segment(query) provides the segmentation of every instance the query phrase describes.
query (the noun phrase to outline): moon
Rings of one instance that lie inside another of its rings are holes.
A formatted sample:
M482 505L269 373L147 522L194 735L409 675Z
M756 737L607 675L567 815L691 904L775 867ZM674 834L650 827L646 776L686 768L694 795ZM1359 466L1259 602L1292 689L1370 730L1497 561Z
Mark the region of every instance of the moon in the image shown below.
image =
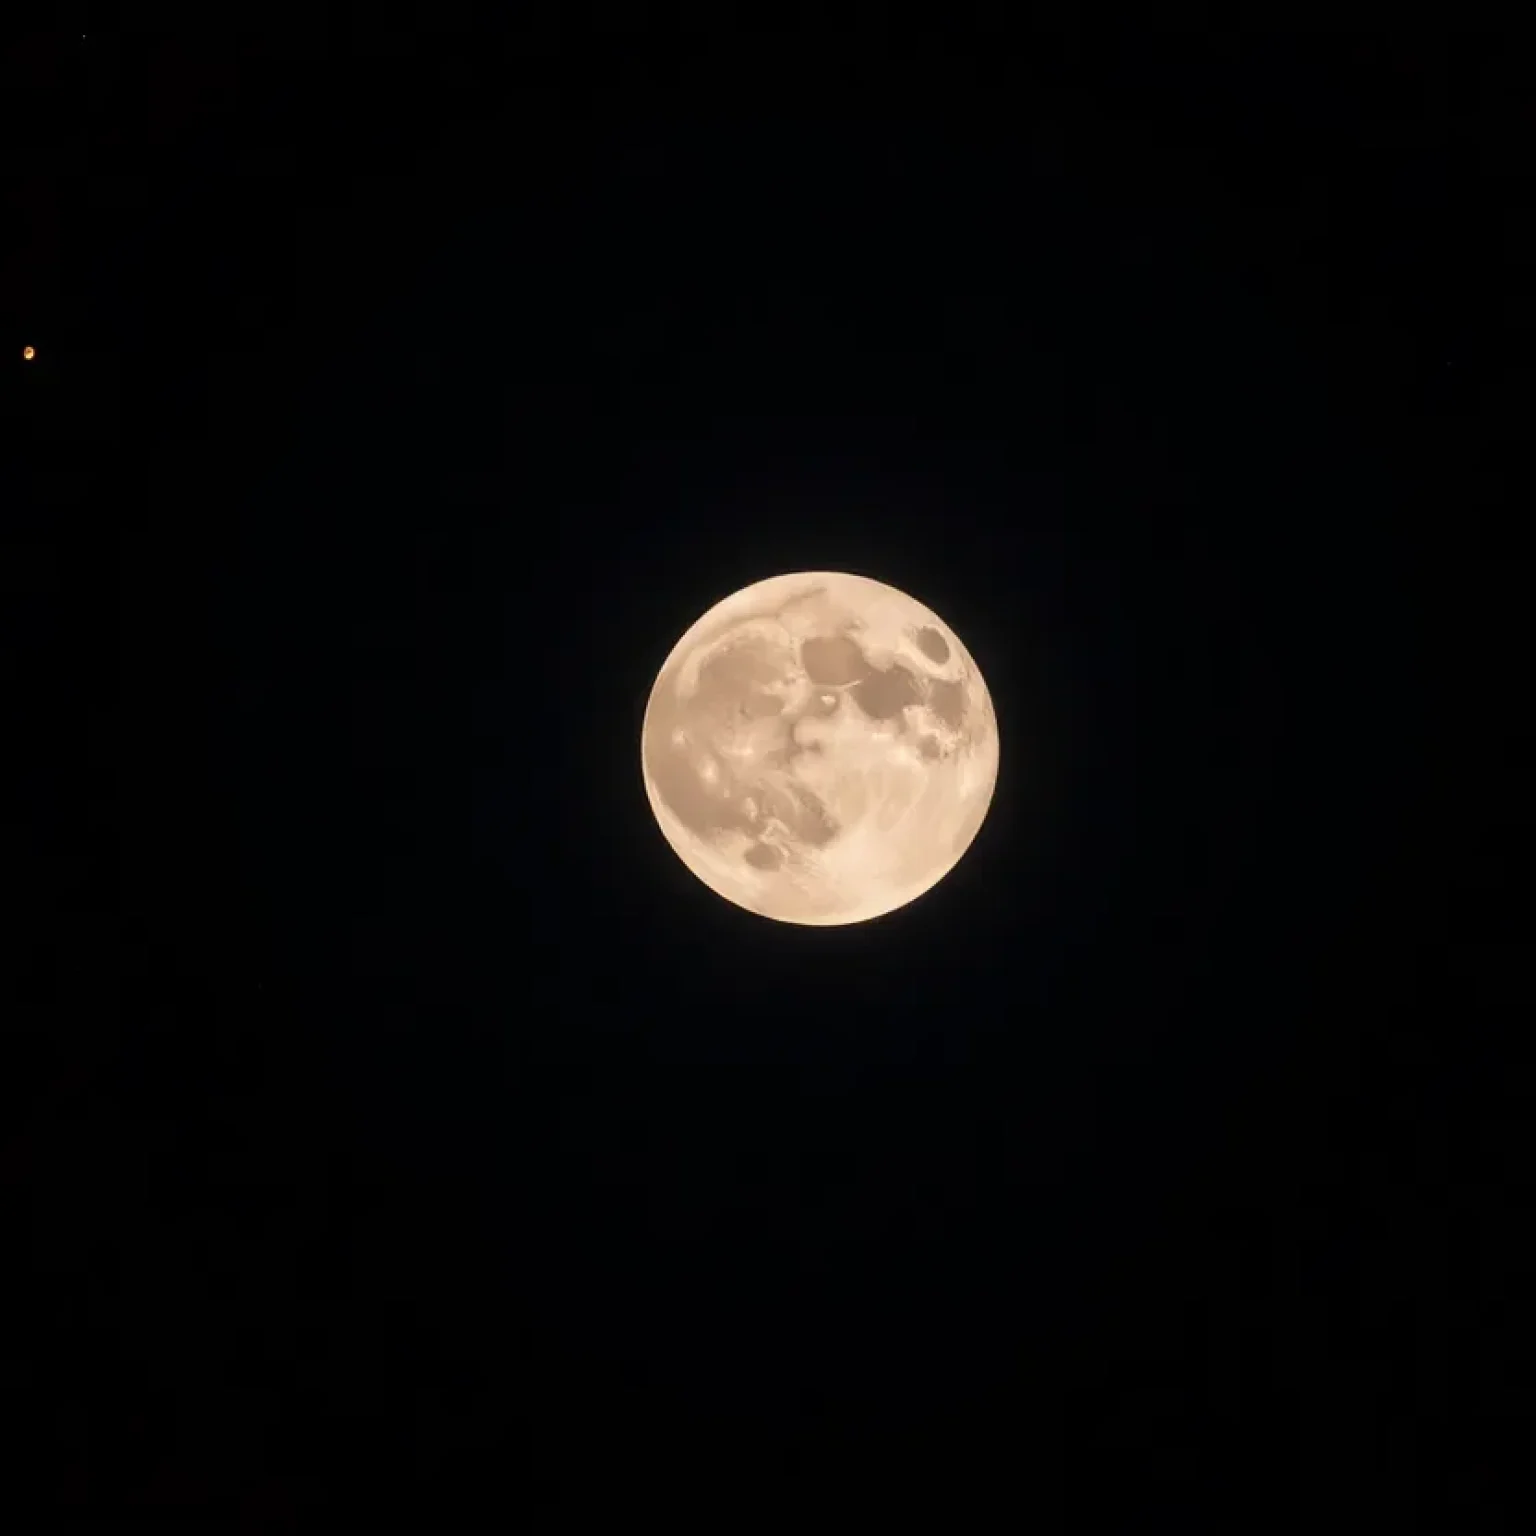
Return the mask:
M658 674L645 711L640 750L647 798L666 841L691 872L716 894L749 911L779 922L823 926L862 923L906 905L930 890L954 868L975 839L991 804L1000 760L994 705L976 662L952 629L919 601L880 581L846 573L806 572L776 576L744 588L711 606L677 641Z

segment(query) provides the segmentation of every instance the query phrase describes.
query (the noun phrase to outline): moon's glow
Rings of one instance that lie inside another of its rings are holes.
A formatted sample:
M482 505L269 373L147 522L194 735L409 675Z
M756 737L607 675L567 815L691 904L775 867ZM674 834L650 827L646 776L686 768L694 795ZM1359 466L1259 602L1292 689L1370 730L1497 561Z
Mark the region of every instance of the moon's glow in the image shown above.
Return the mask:
M976 664L953 631L921 603L884 583L841 573L809 572L771 578L721 600L687 630L665 661L650 696L641 738L646 793L664 836L688 868L716 893L745 908L782 922L829 926L864 921L903 906L931 888L953 868L975 837L991 803L1000 755L993 703Z

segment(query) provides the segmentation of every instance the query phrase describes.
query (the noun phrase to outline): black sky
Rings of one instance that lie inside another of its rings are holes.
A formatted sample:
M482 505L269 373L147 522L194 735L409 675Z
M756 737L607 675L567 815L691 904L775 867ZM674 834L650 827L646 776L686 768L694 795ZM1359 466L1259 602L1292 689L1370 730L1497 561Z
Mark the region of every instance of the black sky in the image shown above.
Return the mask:
M26 1460L66 1508L237 1511L262 1524L327 1497L495 1486L516 1502L733 1496L729 1509L834 1481L879 1502L1002 1492L1020 1518L1136 1530L1171 1516L1246 1530L1258 1506L1299 1530L1341 1510L1371 1527L1448 1497L1456 1530L1500 1529L1491 1444L1506 1353L1513 1110L1483 1044L1506 999L1511 911L1494 897L1494 740L1513 705L1460 657L1509 647L1512 608L1471 581L1498 573L1496 454L1516 433L1522 199L1513 75L1493 41L885 40L562 30L407 31L317 8L307 24L236 34L69 31L31 37L8 60L7 136L23 147L4 279L8 438L6 669L20 709L21 1057L2 1145L27 1304L13 1319ZM718 902L665 848L642 795L636 739L649 683L679 632L728 590L801 567L861 570L918 594L964 635L997 699L1005 760L993 811L969 857L920 904L860 929L781 929ZM1448 809L1447 740L1479 780Z

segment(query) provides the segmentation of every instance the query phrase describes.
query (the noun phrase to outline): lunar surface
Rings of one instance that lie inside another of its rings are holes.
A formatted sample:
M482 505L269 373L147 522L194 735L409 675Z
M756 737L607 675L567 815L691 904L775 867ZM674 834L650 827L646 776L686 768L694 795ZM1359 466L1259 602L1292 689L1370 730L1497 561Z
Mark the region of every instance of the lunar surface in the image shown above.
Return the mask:
M810 572L775 577L743 589L712 607L677 642L655 682L645 715L641 746L646 792L661 830L686 867L722 898L774 920L812 926L865 922L908 903L938 884L974 840L991 803L1000 758L993 704L977 665L953 631L932 611L891 586L850 574Z

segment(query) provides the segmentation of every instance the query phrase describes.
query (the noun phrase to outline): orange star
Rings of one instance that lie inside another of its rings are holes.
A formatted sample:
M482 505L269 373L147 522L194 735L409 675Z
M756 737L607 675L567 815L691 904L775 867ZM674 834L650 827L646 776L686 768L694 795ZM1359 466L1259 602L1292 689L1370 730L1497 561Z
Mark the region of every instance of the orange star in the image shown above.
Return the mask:
M23 352L23 358L28 361L35 359L35 349L29 345L24 347Z

